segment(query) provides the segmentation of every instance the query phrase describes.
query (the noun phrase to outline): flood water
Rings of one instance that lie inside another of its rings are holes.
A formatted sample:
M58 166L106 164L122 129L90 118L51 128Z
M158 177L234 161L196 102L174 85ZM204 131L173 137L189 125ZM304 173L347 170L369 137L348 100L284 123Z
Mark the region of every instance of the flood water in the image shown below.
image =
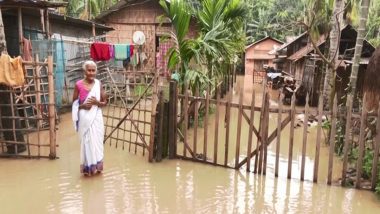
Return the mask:
M280 178L276 179L273 175L261 176L250 173L246 173L244 169L239 171L191 162L178 160L165 160L160 163L147 163L147 157L105 145L105 168L103 174L92 177L82 177L79 172L79 143L72 127L70 113L62 116L57 136L59 160L50 160L0 159L0 213L153 213L335 213L380 213L380 201L372 192L325 185L325 181L314 184L310 181L301 182L296 178L288 181L282 174L286 171L286 166L281 166L280 173ZM311 140L308 149L308 158L312 160L314 145ZM299 165L299 154L294 152L294 169ZM321 161L321 178L327 162L325 157ZM281 156L286 157L287 147L281 146ZM307 165L307 172L312 169L312 165ZM310 179L312 175L306 174L305 178ZM321 156L327 156L323 149ZM271 168L270 159L267 167ZM334 171L340 171L338 166ZM297 170L293 174L299 174Z

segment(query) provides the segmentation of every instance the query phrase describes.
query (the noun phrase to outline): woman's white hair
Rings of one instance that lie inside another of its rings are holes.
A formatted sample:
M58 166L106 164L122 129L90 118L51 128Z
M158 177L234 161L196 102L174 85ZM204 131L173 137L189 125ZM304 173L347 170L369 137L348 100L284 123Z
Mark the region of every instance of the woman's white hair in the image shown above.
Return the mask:
M83 64L83 67L82 67L84 71L88 68L86 67L90 65L95 67L95 70L97 70L97 66L95 62L91 60L87 60L89 61L85 61Z

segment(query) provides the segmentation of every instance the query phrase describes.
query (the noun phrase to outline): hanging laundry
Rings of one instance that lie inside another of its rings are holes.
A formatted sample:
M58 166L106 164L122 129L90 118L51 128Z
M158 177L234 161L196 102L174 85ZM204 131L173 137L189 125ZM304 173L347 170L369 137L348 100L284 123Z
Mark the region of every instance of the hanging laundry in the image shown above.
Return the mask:
M112 60L115 56L114 57L115 54L114 49L114 45L110 45L110 57Z
M23 57L22 55L23 60L28 61L32 61L32 45L30 41L31 40L29 40L25 38L23 38Z
M22 63L22 58L20 57L12 58L8 55L3 53L0 57L0 82L9 86L21 86L24 84L25 80L24 71Z
M127 45L127 58L129 58L131 56L130 51L130 45Z
M128 45L124 44L116 44L114 45L115 49L115 59L118 60L124 60L128 58L128 51L127 49Z
M130 48L130 56L133 56L134 52L134 46L132 43L129 48Z
M142 52L140 55L140 63L146 63L146 62L148 59L147 54L146 56L145 52Z
M92 44L91 43L90 55L91 53L91 58L96 61L107 61L111 59L111 54L110 52L111 46L109 43L97 42Z
M139 53L137 52L135 52L131 58L131 64L134 68L135 67L139 64Z

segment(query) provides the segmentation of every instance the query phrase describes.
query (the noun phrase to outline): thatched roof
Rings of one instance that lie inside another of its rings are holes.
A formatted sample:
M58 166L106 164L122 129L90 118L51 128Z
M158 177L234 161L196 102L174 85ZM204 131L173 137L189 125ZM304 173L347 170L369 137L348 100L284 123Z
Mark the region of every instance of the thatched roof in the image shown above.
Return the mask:
M363 91L367 96L367 109L370 110L377 110L379 106L380 98L380 49L380 45L375 51L369 61L365 75Z

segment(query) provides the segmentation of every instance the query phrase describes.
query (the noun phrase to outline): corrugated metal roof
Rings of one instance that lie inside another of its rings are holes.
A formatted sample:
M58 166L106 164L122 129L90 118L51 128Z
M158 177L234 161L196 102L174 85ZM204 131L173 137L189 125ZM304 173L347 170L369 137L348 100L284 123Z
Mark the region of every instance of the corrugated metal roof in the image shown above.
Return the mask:
M312 51L314 50L314 48L312 44L310 42L309 44L299 50L292 55L287 58L295 62L304 57ZM325 42L326 40L325 36L323 34L317 42L317 46L319 46Z
M67 6L68 3L66 2L55 2L39 0L0 0L0 6L3 7L23 7L42 8L54 8Z
M278 51L282 50L287 47L294 42L307 34L307 32L305 32L301 34L295 38L291 41L282 45L279 49L276 50Z

